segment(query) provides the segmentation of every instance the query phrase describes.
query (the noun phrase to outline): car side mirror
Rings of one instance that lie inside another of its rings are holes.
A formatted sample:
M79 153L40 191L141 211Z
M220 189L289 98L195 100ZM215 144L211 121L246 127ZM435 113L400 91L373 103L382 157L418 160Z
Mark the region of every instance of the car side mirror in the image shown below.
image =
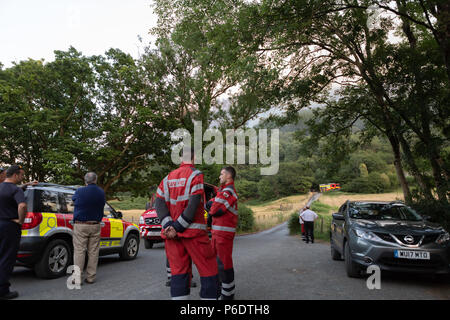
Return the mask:
M116 212L116 214L118 219L122 219L123 217L123 215L121 211L120 211Z
M333 219L338 220L345 220L344 215L340 213L333 213L332 215Z

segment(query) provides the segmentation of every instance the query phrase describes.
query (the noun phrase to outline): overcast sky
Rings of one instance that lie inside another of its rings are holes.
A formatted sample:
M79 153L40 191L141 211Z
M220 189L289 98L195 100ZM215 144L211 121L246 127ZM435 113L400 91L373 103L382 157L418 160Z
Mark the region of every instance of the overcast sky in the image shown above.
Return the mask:
M144 44L148 44L152 39L148 34L148 30L156 24L156 17L151 9L152 0L38 0L0 0L0 62L6 67L11 67L11 61L18 61L30 58L35 59L44 58L46 62L54 60L53 50L67 50L71 45L85 55L102 54L111 47L120 49L137 57L143 46L138 40L138 35L142 37Z

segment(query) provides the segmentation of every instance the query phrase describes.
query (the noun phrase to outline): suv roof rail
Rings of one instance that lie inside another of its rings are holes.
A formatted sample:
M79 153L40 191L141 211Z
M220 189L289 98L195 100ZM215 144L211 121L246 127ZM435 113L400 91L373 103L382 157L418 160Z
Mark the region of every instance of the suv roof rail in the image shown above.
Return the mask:
M400 200L396 200L389 202L389 204L393 204L397 203L404 204L404 201Z
M74 190L80 187L81 186L71 185L63 185L52 183L39 182L39 183L33 186L34 187L38 186L45 187L53 187L69 189L74 189Z

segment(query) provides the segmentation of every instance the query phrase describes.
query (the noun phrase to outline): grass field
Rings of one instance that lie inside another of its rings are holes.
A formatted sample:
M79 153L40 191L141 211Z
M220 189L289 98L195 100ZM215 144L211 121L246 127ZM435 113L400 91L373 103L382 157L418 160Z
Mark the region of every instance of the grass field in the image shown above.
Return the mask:
M305 195L291 196L268 202L261 204L253 205L252 206L250 202L245 204L252 209L254 213L255 221L255 226L254 231L258 231L265 230L284 222L288 220L293 211L297 211L296 212L306 204L311 194Z
M372 200L385 201L404 200L402 191L397 191L389 193L375 194L362 194L346 193L337 191L331 191L333 192L324 193L318 200L319 203L323 203L338 208L347 200L353 201L358 200ZM333 212L327 212L330 214Z

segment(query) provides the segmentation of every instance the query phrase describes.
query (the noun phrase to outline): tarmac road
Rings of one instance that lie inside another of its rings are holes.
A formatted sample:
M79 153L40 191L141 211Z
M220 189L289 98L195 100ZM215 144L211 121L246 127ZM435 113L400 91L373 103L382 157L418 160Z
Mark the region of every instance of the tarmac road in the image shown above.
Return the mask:
M400 274L383 274L381 280L381 290L368 290L365 279L353 279L346 276L343 262L331 260L329 243L305 244L298 236L289 236L286 222L272 229L256 234L236 237L234 255L236 279L236 299L280 299L284 300L301 299L420 299L450 299L450 282L435 277ZM97 281L94 285L85 284L78 290L69 290L66 285L67 277L50 280L37 279L31 270L21 267L16 267L13 274L11 290L19 291L20 299L149 299L170 299L169 288L165 287L166 276L165 271L165 253L163 244L156 244L153 249L145 250L142 241L137 259L130 261L120 261L117 255L100 258ZM199 287L191 289L191 299L198 299ZM199 281L198 275L194 267L194 280Z

